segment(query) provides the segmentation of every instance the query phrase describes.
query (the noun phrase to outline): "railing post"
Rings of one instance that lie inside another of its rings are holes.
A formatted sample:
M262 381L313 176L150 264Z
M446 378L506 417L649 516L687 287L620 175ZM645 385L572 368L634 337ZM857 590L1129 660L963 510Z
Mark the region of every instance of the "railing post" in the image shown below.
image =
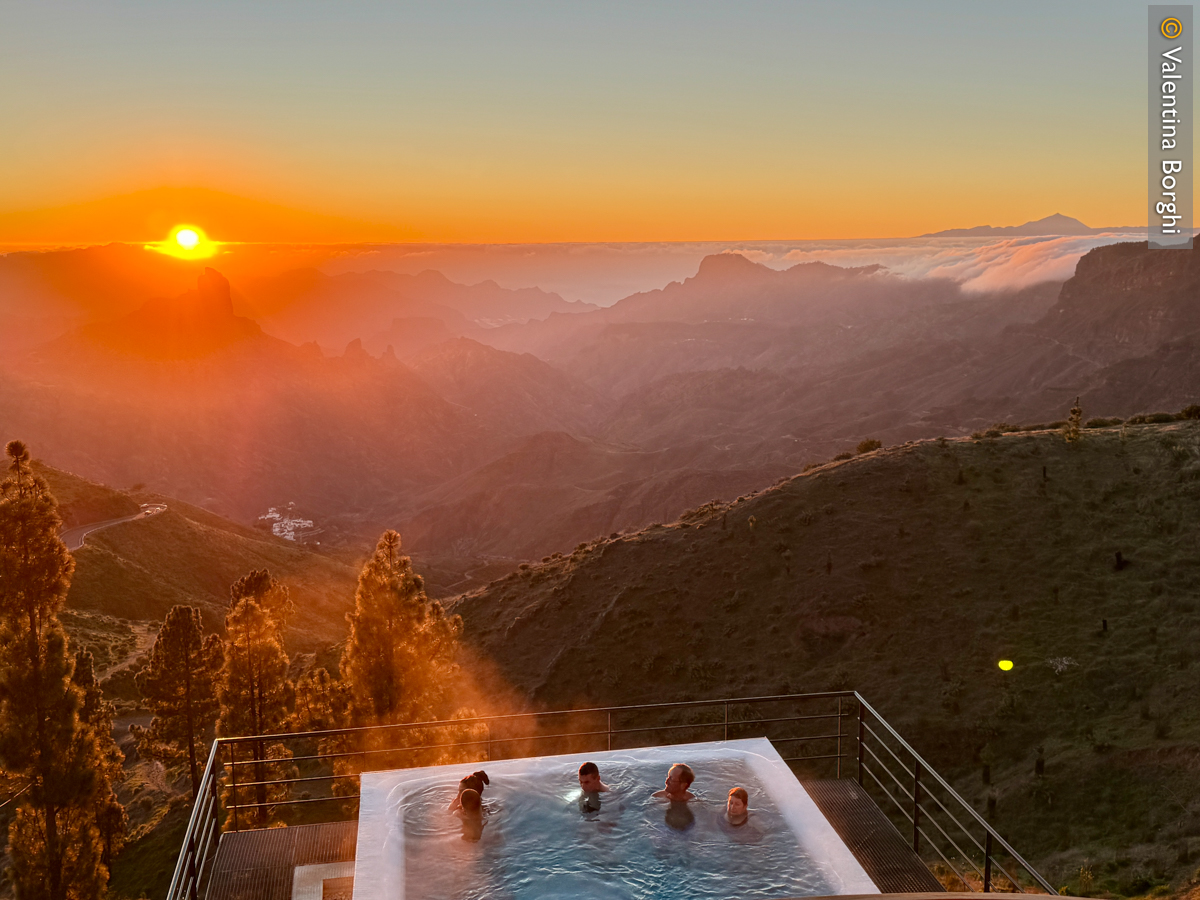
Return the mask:
M228 744L230 755L231 798L233 825L234 832L240 831L239 830L237 787L236 753L235 750L236 742L232 741Z
M729 708L727 699L724 703L724 741L728 742Z
M993 840L991 831L989 830L986 835L985 844L985 858L983 888L983 892L991 892L991 878L992 858Z
M842 755L842 698L839 696L837 700L837 743L836 778L841 779Z
M865 737L864 704L860 701L858 705L858 744L857 761L858 765L857 778L860 787L864 787L864 769L865 759L864 755Z
M188 864L186 874L188 886L188 896L189 900L197 900L197 879L196 856L194 833L189 827L187 844Z
M607 748L610 752L612 748L612 723L611 721L612 715L610 710L607 714Z
M212 798L212 805L214 825L214 842L218 841L221 833L220 808L220 798L217 786L218 781L214 767L213 775L209 782L209 785Z
M914 852L919 854L920 842L920 781L921 767L920 762L915 762L914 767L913 815L913 848Z

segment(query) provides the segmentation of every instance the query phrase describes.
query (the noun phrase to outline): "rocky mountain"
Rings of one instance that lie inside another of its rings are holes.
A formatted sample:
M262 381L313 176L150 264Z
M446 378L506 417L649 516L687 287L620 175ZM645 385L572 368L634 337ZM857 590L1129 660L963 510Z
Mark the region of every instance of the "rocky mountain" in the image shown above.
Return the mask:
M529 437L510 452L421 496L419 513L403 522L402 531L415 549L448 548L461 555L495 555L528 559L567 549L598 534L638 527L644 523L673 517L677 511L716 496L732 497L792 470L787 464L743 462L731 455L723 459L698 461L695 450L646 452L632 447L607 445L561 433L548 432Z
M595 429L607 413L610 403L603 395L530 354L518 354L496 349L468 338L459 338L431 346L408 359L408 364L417 375L446 400L466 408L483 424L498 431L522 435L546 431L565 431L587 433Z
M326 358L314 345L302 349L262 333L255 322L233 315L228 283L211 270L201 276L199 289L173 301L154 301L116 322L85 327L35 352L0 384L0 416L5 432L43 448L52 462L112 485L139 483L246 522L287 501L321 512L326 526L352 530L369 512L385 517L416 493L478 465L505 448L504 440L480 426L468 411L441 398L411 370L393 358L374 358L354 345L341 357Z

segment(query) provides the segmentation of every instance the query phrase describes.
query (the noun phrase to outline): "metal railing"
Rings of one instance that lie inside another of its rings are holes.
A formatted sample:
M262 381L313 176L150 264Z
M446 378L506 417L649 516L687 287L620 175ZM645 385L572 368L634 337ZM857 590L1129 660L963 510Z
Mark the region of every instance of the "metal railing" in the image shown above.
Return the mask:
M216 739L213 743L166 900L201 900L210 875L221 831L356 819L359 777L364 771L758 737L768 738L799 778L855 778L902 832L911 834L913 849L949 890L1056 892L856 691L843 691L556 711L394 725Z

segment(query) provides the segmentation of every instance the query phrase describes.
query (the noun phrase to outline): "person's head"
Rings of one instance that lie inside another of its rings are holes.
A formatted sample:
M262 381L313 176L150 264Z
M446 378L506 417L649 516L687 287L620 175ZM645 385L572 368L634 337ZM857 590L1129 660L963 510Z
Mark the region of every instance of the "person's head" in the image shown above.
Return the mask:
M727 817L731 822L738 823L746 819L748 811L748 793L743 787L735 787L729 791L727 802Z
M479 770L472 774L461 779L458 788L460 796L465 790L472 790L478 795L482 795L485 785L491 784L485 771Z
M470 788L466 788L460 796L461 807L465 815L481 815L481 798L480 793Z
M578 769L578 778L581 789L586 793L594 793L600 791L602 783L598 767L594 762L586 762Z
M665 783L666 790L670 793L675 794L686 792L695 779L692 769L687 764L677 763L670 767Z

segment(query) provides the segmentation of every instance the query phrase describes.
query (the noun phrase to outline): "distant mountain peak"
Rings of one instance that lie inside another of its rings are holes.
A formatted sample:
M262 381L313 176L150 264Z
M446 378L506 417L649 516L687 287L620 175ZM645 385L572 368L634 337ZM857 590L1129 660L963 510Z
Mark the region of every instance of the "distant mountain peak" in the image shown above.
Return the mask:
M1111 228L1092 228L1075 218L1058 213L1037 220L1033 220L1017 226L993 226L989 225L947 230L921 235L921 237L977 237L1000 236L1063 236L1089 235L1115 230Z
M261 328L253 320L235 315L229 281L215 269L205 268L197 279L197 287L175 298L150 300L135 311L114 321L85 326L77 334L88 343L129 356L159 359L181 359L205 356L239 341L262 336Z

